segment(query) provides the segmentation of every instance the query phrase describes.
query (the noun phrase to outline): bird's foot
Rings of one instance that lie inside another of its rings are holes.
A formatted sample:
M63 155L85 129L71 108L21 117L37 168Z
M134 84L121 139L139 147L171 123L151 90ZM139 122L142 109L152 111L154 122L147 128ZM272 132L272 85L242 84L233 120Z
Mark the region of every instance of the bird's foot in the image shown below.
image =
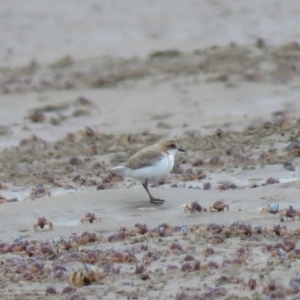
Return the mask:
M165 200L156 198L151 198L150 201L152 203L155 205L159 206L159 205L163 204Z

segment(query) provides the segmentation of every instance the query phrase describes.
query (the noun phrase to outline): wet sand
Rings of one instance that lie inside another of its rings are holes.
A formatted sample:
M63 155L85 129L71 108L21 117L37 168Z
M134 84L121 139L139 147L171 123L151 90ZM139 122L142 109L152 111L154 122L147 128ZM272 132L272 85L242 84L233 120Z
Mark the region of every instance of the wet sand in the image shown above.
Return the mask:
M260 209L277 203L280 209L287 209L291 204L297 211L299 188L300 125L299 79L298 4L284 5L279 1L263 8L260 3L243 1L234 6L230 1L199 3L195 1L177 2L171 8L159 2L151 4L152 10L139 2L132 1L130 6L117 2L98 5L97 1L49 3L46 10L37 0L29 5L17 0L3 2L0 35L3 45L0 52L0 155L1 295L5 299L153 299L299 299L299 217L280 219L279 213L262 215ZM177 155L173 172L151 188L152 194L167 201L160 207L151 205L141 183L109 174L107 167L121 163L141 148L168 137L175 137L186 153ZM188 213L183 209L194 200L209 211ZM53 231L46 226L34 232L33 226L41 216L53 223ZM219 199L230 206L228 211L210 212L209 208ZM85 286L69 285L70 274L86 276ZM79 222L89 212L100 218L102 222ZM90 285L86 284L93 276L98 278ZM155 23L149 12L157 17Z

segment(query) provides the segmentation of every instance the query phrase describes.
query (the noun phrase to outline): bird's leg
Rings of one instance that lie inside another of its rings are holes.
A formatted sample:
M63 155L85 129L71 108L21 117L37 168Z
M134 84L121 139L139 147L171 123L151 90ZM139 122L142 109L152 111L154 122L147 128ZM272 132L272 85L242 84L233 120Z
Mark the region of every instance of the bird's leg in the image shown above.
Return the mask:
M154 198L150 193L148 189L148 178L143 184L143 186L148 194L150 198L150 202L156 205L160 205L166 200L158 199Z

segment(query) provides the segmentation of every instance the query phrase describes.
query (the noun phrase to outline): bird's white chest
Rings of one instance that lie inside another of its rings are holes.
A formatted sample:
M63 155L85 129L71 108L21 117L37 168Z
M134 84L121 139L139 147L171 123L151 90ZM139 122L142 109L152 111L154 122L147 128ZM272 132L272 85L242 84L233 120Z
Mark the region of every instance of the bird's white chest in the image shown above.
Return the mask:
M174 156L169 154L165 154L161 160L156 163L153 167L153 168L157 174L159 174L160 177L162 177L166 175L171 172L174 166Z
M168 172L171 172L174 166L174 155L170 154L168 154L166 155L168 162Z

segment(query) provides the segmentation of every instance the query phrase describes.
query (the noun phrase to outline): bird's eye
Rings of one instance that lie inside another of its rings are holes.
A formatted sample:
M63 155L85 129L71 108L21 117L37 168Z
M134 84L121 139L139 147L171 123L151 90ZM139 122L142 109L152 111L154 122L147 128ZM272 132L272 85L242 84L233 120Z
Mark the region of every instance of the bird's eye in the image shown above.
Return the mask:
M177 148L176 144L171 144L170 147L173 148Z

